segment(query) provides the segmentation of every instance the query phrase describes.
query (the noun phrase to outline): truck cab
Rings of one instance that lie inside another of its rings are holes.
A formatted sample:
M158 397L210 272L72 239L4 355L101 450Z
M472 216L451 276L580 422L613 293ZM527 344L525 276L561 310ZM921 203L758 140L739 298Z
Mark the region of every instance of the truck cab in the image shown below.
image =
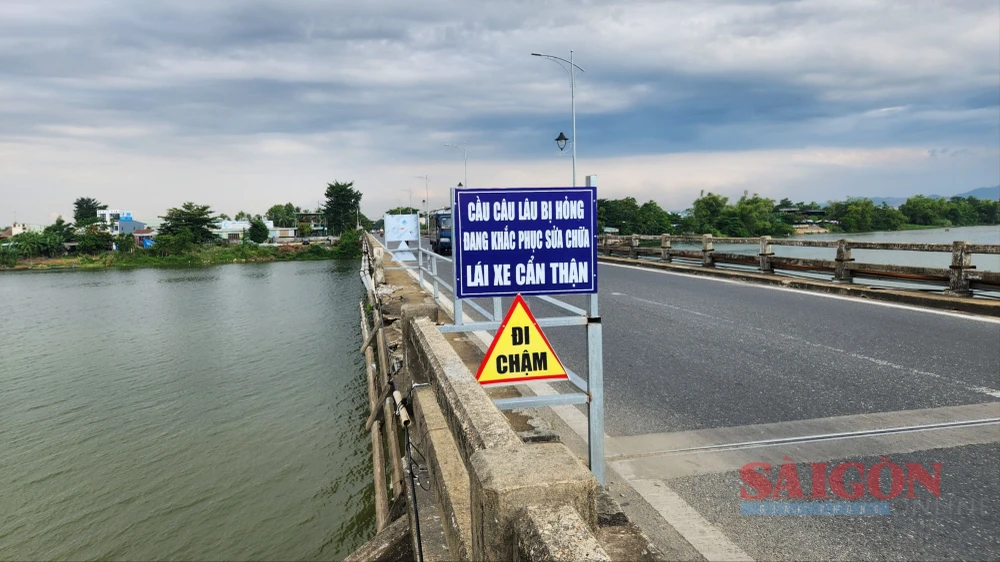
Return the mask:
M451 255L452 251L452 217L449 211L442 213L437 213L431 216L431 224L430 245L435 253L446 255Z

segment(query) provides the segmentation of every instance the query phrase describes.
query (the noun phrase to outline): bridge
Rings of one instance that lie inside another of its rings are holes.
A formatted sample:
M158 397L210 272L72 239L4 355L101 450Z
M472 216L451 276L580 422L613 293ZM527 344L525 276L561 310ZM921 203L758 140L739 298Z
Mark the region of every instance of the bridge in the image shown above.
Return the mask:
M769 285L648 267L636 259L601 263L599 273L604 342L607 480L610 493L667 558L708 559L924 558L992 558L1000 549L1000 472L996 468L1000 442L1000 320L990 317ZM810 475L810 463L856 462L869 469L887 459L899 466L941 464L941 498L931 502L915 499L896 499L891 517L756 517L741 513L741 467L754 462L773 465L772 483L781 465L794 464L798 474ZM584 414L575 406L557 406L543 414L566 444L583 456L587 426ZM586 379L587 360L580 326L546 330L551 342L569 368ZM558 316L563 311L543 299L528 299L536 317ZM440 280L453 279L448 259L435 256L433 265ZM534 383L530 392L542 394L569 391L560 383ZM471 320L483 319L482 313L465 308ZM425 273L424 288L431 293L433 284ZM583 308L583 298L564 300Z

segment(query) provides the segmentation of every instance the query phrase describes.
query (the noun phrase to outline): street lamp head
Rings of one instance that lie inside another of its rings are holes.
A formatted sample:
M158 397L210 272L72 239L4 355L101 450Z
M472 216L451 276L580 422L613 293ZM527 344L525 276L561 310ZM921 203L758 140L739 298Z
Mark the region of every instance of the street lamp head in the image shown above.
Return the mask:
M531 53L532 56L543 56L542 54L538 53Z
M555 140L560 151L564 150L569 140L564 134L563 132L560 132L558 137Z

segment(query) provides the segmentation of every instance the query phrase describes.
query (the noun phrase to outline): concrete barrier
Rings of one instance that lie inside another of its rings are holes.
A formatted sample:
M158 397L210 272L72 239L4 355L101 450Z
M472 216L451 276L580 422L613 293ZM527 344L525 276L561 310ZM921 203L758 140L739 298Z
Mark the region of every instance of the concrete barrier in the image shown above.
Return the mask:
M451 552L461 559L486 560L539 560L578 559L581 552L593 553L592 559L607 559L594 536L597 529L597 482L587 468L561 443L524 444L448 342L429 318L419 316L408 305L404 309L403 342L406 362L414 381L425 381L429 386L415 388L414 410L418 431L426 434L424 441L438 504L451 514L445 524L445 533ZM553 520L573 531L571 535L552 534ZM521 525L525 508L536 518L532 525Z

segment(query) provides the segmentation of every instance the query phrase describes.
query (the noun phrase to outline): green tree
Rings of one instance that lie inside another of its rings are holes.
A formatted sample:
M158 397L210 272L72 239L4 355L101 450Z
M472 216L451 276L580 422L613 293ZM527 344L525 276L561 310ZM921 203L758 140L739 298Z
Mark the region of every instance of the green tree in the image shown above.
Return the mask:
M75 236L75 230L73 224L65 222L61 215L59 215L53 224L48 226L44 229L44 233L48 234L52 234L58 237L63 242L68 242L73 240Z
M298 225L297 230L297 234L302 237L309 237L312 233L312 227L310 223L303 222Z
M248 221L252 218L250 214L244 211L240 210L235 215L233 220L238 221Z
M900 205L899 209L906 217L909 224L926 225L940 224L944 218L942 200L926 197L922 195L919 195L908 198L906 202Z
M353 182L342 183L337 181L328 184L325 193L326 200L323 210L326 217L330 234L337 235L341 234L348 230L353 229L362 194L353 188Z
M25 232L12 237L11 241L21 257L31 259L42 255L42 237L39 233L33 232Z
M153 249L157 255L163 257L173 255L180 255L191 251L195 244L195 238L189 229L180 229L171 234L166 234L161 231L156 237L153 245Z
M214 216L209 205L197 205L192 202L186 202L179 208L169 208L166 215L159 217L164 220L159 230L160 234L177 235L185 231L189 233L194 243L201 244L212 242L218 239L212 230L216 225L218 218Z
M250 222L250 227L246 234L250 240L258 244L265 242L269 236L269 229L263 221L258 219L255 219Z
M634 197L627 197L619 200L605 199L598 199L598 227L602 232L604 228L618 228L620 234L625 235L636 233L639 226L639 219L640 207Z
M867 232L873 230L873 225L875 209L874 204L870 199L864 198L852 198L845 201L844 214L839 218L842 228L847 232Z
M296 223L296 216L297 208L290 202L283 205L279 204L274 205L265 213L265 217L273 222L275 226L286 228L293 227Z
M974 199L976 208L977 218L977 224L992 225L997 224L1000 213L1000 201L995 201L987 199L978 199L971 197L969 199Z
M135 247L135 239L132 234L124 234L124 233L116 236L114 240L117 251L125 253L134 253Z
M691 226L696 234L704 234L708 233L719 234L718 222L721 220L723 213L728 204L728 198L713 194L701 192L701 195L694 201L690 210L691 222Z
M95 217L93 219L87 218L77 225L78 233L76 237L77 241L77 251L81 253L91 254L91 255L110 250L113 242L113 236L109 231L109 225Z
M899 230L906 222L906 216L900 211L889 206L883 201L881 205L874 207L874 211L872 223L873 230L880 231L888 231Z
M0 245L0 267L8 268L12 268L16 266L18 258L18 253L14 244L10 243L7 245Z
M232 220L228 215L224 213L220 213L217 218L221 221L227 221Z
M656 235L672 232L672 228L670 215L655 202L651 200L639 207L638 211L634 219L634 232L639 234Z
M416 208L405 206L400 206L389 210L384 214L395 215L421 214L420 210ZM353 217L350 223L354 224Z
M96 217L97 211L107 209L107 205L100 203L97 199L85 197L79 197L74 203L74 222L78 223L92 217Z
M89 229L78 237L77 252L93 255L110 250L114 239L112 234L105 229Z

